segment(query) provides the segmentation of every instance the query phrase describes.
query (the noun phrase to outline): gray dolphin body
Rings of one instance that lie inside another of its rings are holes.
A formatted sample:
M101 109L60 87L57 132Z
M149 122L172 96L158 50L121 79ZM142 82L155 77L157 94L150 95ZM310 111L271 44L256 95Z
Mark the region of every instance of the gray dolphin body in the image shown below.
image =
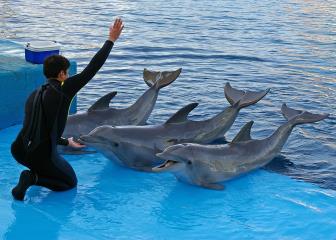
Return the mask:
M220 137L224 136L226 132L232 125L237 116L240 109L256 103L266 95L269 90L258 92L241 91L233 88L228 84L225 85L225 95L231 105L212 118L204 121L192 121L187 119L188 114L197 106L197 103L190 104L180 110L165 123L160 125L136 126L121 126L117 127L109 126L102 126L95 129L89 134L85 136L81 136L80 141L85 144L96 149L108 158L116 161L121 165L137 170L144 171L152 171L152 168L163 161L154 154L162 151L167 147L179 143L187 142L204 143L209 143Z
M320 115L296 110L289 108L284 104L281 109L284 116L288 121L277 129L270 137L260 140L252 140L250 136L250 132L253 122L247 123L241 130L236 137L231 143L224 145L202 145L189 143L185 144L180 144L169 147L162 152L157 154L161 158L167 161L163 164L152 169L157 172L171 171L178 180L202 187L219 190L224 189L222 182L253 170L264 166L271 161L274 157L278 155L286 142L293 129L296 125L315 122L325 119L329 115Z
M87 134L98 126L105 125L112 125L116 126L123 125L144 125L148 119L155 105L160 89L170 84L177 79L180 74L182 69L179 69L175 71L165 72L155 72L144 69L143 76L146 83L150 88L132 105L129 108L119 109L108 107L111 100L118 92L112 92L106 95L101 98L89 108L87 112L71 115L68 117L65 129L62 137L74 137L75 139L82 135ZM59 147L60 152L67 153L75 153L81 151L67 147Z

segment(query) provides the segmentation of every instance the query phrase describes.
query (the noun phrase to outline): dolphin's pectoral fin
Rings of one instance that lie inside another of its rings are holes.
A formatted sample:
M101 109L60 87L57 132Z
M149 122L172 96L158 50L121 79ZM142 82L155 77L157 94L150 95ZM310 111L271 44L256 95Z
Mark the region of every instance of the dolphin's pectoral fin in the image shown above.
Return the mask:
M225 188L225 186L221 184L217 183L203 183L205 182L201 183L201 185L202 187L214 190L224 190Z
M88 112L90 112L96 110L107 109L109 108L109 104L112 98L114 98L116 96L117 92L113 91L115 92L111 92L105 95L96 101L88 110Z
M185 122L189 120L187 119L188 115L192 110L198 106L198 103L192 103L182 108L178 111L166 121L166 124L179 123Z
M255 121L251 121L247 123L241 128L241 129L234 139L233 138L232 143L246 141L251 140L251 128L254 122Z

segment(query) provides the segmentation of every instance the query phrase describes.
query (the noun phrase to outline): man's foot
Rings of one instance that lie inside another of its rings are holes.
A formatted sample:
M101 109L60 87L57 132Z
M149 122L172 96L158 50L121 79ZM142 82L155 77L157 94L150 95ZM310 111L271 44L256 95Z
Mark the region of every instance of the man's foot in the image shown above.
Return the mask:
M13 197L17 200L23 201L26 192L28 188L34 184L35 184L35 176L32 172L28 170L25 170L21 172L21 173L18 184L12 189L12 193Z

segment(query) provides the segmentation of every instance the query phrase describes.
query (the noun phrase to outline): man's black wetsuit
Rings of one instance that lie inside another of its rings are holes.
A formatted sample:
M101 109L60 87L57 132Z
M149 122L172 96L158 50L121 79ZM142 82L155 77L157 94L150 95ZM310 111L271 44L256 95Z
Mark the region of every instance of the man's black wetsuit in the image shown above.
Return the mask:
M55 191L62 191L70 189L77 185L77 179L74 171L70 164L57 153L57 144L68 145L68 140L61 137L63 133L65 126L71 101L78 91L90 81L102 66L105 62L113 46L113 42L108 40L93 58L85 69L81 73L68 78L63 85L57 79L48 79L48 83L44 91L42 104L43 106L45 120L40 127L42 134L42 139L45 139L33 151L28 153L25 149L22 137L28 127L32 113L32 107L36 90L29 96L25 106L25 116L22 129L13 143L11 147L11 151L14 158L21 164L29 168L36 177L33 184L45 187Z

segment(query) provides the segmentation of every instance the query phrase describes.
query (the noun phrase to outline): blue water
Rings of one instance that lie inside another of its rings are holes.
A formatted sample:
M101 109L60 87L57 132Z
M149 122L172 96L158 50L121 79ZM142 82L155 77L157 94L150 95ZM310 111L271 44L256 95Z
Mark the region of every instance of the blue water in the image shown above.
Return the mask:
M228 81L235 87L256 90L271 88L271 92L259 103L242 111L227 136L229 140L233 138L241 126L248 121L255 120L252 132L253 138L263 138L272 133L284 120L280 113L280 106L285 102L291 107L332 114L329 119L316 124L299 126L294 130L280 156L264 169L226 183L226 191L214 192L178 183L171 175L157 175L140 173L117 167L100 155L67 157L78 173L79 185L77 190L59 194L35 188L30 191L24 204L13 202L8 190L15 184L20 169L8 154L9 138L15 135L17 127L0 132L0 136L3 140L1 161L6 162L1 169L1 211L5 213L0 221L0 234L9 238L15 234L22 234L27 227L25 221L38 229L42 221L46 233L52 238L101 238L172 239L178 236L191 239L221 239L228 237L234 239L263 239L268 238L309 239L314 238L335 239L336 199L336 103L335 57L336 37L336 5L334 1L311 1L295 0L273 1L266 0L210 1L114 1L100 0L93 3L89 1L11 1L1 0L0 5L0 36L22 43L32 40L55 40L63 44L63 55L78 61L78 71L82 70L106 38L109 24L115 16L121 16L125 22L124 32L101 71L78 95L79 110L84 111L99 97L110 91L119 91L111 105L119 107L128 106L148 88L142 81L142 71L144 67L155 70L168 70L183 67L182 75L172 85L162 90L149 123L161 123L184 105L195 101L201 104L191 113L191 118L197 120L209 118L223 109L227 104L223 92L223 86ZM27 219L27 215L32 216L35 221Z
M0 224L0 236L4 239L170 239L328 239L336 239L336 191L320 188L313 184L294 180L286 176L262 170L256 171L243 177L227 182L225 191L212 191L180 183L171 174L151 174L133 171L116 166L98 154L67 157L77 173L79 181L77 189L61 193L57 193L37 187L30 188L24 203L13 201L9 191L16 182L19 173L22 168L12 160L9 151L10 139L14 138L20 126L17 126L0 131L0 142L1 162L6 162L0 169L0 207L1 211Z

